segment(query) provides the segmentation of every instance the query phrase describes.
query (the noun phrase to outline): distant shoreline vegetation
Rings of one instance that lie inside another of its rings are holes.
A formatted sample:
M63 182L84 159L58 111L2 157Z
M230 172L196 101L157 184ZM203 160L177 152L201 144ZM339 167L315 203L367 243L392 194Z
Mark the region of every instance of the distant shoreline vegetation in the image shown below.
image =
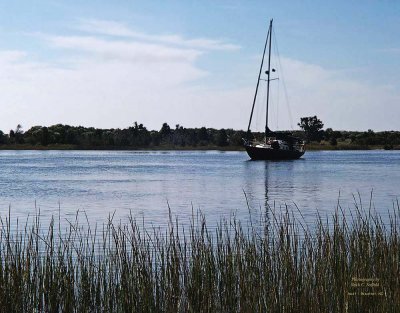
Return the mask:
M59 124L48 127L42 126L34 126L25 132L20 124L7 134L0 131L0 150L72 150L76 149L89 150L134 150L138 149L151 150L219 150L243 150L242 138L246 138L246 132L242 130L206 128L186 128L178 124L174 128L164 123L160 130L149 130L142 124L135 122L133 126L122 129L103 129L90 127L74 126ZM364 132L354 131L336 131L329 128L325 130L319 130L316 136L310 137L306 130L291 131L292 134L307 141L307 150L339 150L400 149L400 131L388 131L376 132L369 130ZM251 133L256 138L262 138L264 133Z

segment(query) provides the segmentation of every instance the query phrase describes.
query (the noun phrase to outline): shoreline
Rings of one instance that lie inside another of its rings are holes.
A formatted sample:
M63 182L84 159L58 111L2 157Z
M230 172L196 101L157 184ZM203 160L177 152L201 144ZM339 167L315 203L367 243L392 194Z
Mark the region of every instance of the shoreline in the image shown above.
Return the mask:
M0 145L0 150L35 150L39 151L44 150L52 150L56 151L69 150L87 150L100 151L105 150L114 151L245 151L244 146L227 146L223 147L217 146L165 146L139 147L124 146L120 147L112 146L86 146L63 144L56 144L47 146L23 144L17 145ZM306 147L306 151L333 151L356 150L364 151L373 150L384 150L388 151L393 150L398 151L400 150L400 146L396 146L391 149L387 149L382 145L371 145L367 146L359 145L341 145L335 146L320 144L308 144Z

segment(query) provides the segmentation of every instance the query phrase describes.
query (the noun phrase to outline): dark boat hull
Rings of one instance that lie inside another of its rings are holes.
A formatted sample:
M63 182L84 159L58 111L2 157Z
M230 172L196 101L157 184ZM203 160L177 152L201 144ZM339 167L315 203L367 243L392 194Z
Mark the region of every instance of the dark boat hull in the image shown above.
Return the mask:
M252 160L290 160L299 159L304 153L304 151L290 150L286 150L267 148L258 147L247 145L245 147L248 154Z

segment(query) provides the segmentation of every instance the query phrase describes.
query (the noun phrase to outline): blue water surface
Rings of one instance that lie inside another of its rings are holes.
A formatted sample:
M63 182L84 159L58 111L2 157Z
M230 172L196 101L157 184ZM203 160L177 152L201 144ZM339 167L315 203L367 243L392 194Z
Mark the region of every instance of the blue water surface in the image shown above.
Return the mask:
M73 219L77 211L85 212L90 222L104 222L114 213L114 220L126 220L130 214L153 225L164 225L168 222L169 211L183 221L188 221L193 212L202 211L209 221L217 221L220 217L234 215L245 220L251 212L255 214L269 205L278 209L286 206L296 210L295 204L305 219L311 222L317 210L322 214L332 214L339 203L344 211L354 210L355 205L374 208L383 215L392 209L400 194L400 151L329 151L307 152L302 159L293 161L250 161L246 152L191 151L0 151L0 214L3 218L10 213L12 218L25 219L40 212L42 223L48 221L52 215L61 217L62 222Z

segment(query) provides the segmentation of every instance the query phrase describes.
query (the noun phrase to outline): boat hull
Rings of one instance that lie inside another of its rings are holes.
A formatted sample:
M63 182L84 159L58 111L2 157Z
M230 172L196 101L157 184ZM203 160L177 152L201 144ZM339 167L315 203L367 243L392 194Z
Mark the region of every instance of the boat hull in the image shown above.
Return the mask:
M252 145L246 145L245 148L248 154L252 160L290 160L299 159L304 153L304 151L290 150L286 150L269 148L250 146Z

